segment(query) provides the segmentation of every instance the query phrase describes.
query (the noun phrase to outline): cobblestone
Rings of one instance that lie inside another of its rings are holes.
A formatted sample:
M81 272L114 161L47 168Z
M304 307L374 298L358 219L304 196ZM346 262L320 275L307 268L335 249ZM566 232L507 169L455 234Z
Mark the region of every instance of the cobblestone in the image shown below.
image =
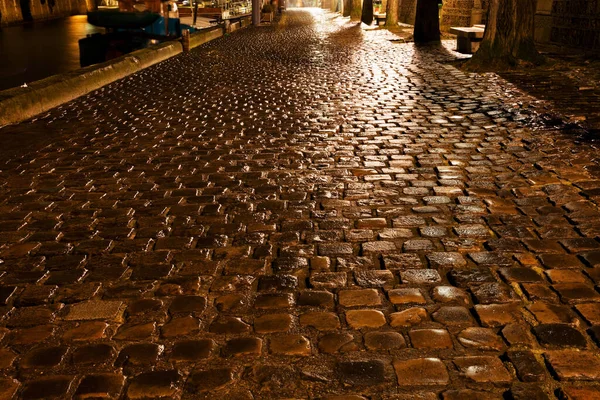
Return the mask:
M337 399L592 398L598 394L599 362L600 169L596 148L547 125L546 105L494 74L465 74L449 63L459 57L446 42L439 48L398 43L388 30L365 29L329 12L290 9L274 24L239 31L147 69L25 123L0 129L12 136L44 131L52 141L1 155L0 188L0 398L118 398Z

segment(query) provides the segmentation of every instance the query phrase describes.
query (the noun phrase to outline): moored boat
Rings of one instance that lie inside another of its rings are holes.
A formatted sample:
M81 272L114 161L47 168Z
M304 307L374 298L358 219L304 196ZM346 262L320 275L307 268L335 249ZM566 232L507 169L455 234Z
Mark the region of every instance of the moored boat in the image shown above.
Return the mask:
M100 11L95 11L87 13L89 23L93 25L111 29L130 29L143 28L152 24L161 17L159 13L145 12L129 12L114 10L104 10Z

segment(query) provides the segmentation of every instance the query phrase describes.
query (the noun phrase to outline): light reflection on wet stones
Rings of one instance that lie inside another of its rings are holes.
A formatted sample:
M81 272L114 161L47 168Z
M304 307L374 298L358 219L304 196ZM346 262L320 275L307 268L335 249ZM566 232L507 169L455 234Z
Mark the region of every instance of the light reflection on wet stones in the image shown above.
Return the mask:
M55 109L34 121L2 129L11 133L51 131L53 142L21 151L0 167L0 397L57 398L105 396L139 398L150 396L211 398L210 390L225 398L399 398L464 398L476 393L466 387L476 382L479 395L496 398L506 393L538 393L512 383L552 380L552 391L570 393L564 382L598 378L598 305L600 213L597 206L599 170L592 152L555 132L533 132L534 101L495 75L467 74L444 62L456 59L449 42L435 48L389 42L393 35L384 30L366 30L326 12L288 11L278 24L240 31L154 66Z

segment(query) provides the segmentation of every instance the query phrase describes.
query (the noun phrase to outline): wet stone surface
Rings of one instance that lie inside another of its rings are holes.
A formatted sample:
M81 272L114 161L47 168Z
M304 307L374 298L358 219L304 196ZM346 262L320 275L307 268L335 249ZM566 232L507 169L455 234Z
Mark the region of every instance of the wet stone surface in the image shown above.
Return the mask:
M441 47L420 47L396 42L388 30L368 30L332 14L316 10L290 10L273 25L242 30L130 76L28 122L0 130L12 136L46 132L53 142L25 148L1 160L0 178L0 398L245 399L481 399L594 398L600 374L600 295L597 286L600 281L600 168L597 150L555 130L535 131L539 102L493 74L466 74L447 62L457 59L450 42Z

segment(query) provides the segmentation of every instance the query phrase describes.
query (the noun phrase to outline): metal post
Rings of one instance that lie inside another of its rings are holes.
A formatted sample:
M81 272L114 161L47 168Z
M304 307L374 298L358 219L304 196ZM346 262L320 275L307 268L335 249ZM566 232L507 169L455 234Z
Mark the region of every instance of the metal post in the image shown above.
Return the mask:
M252 21L253 25L257 26L260 25L261 17L262 0L252 0Z
M191 24L195 27L197 22L198 8L198 0L193 0L193 24Z
M182 39L181 37L183 52L189 52L190 50L190 31L187 29L186 29L182 31Z

